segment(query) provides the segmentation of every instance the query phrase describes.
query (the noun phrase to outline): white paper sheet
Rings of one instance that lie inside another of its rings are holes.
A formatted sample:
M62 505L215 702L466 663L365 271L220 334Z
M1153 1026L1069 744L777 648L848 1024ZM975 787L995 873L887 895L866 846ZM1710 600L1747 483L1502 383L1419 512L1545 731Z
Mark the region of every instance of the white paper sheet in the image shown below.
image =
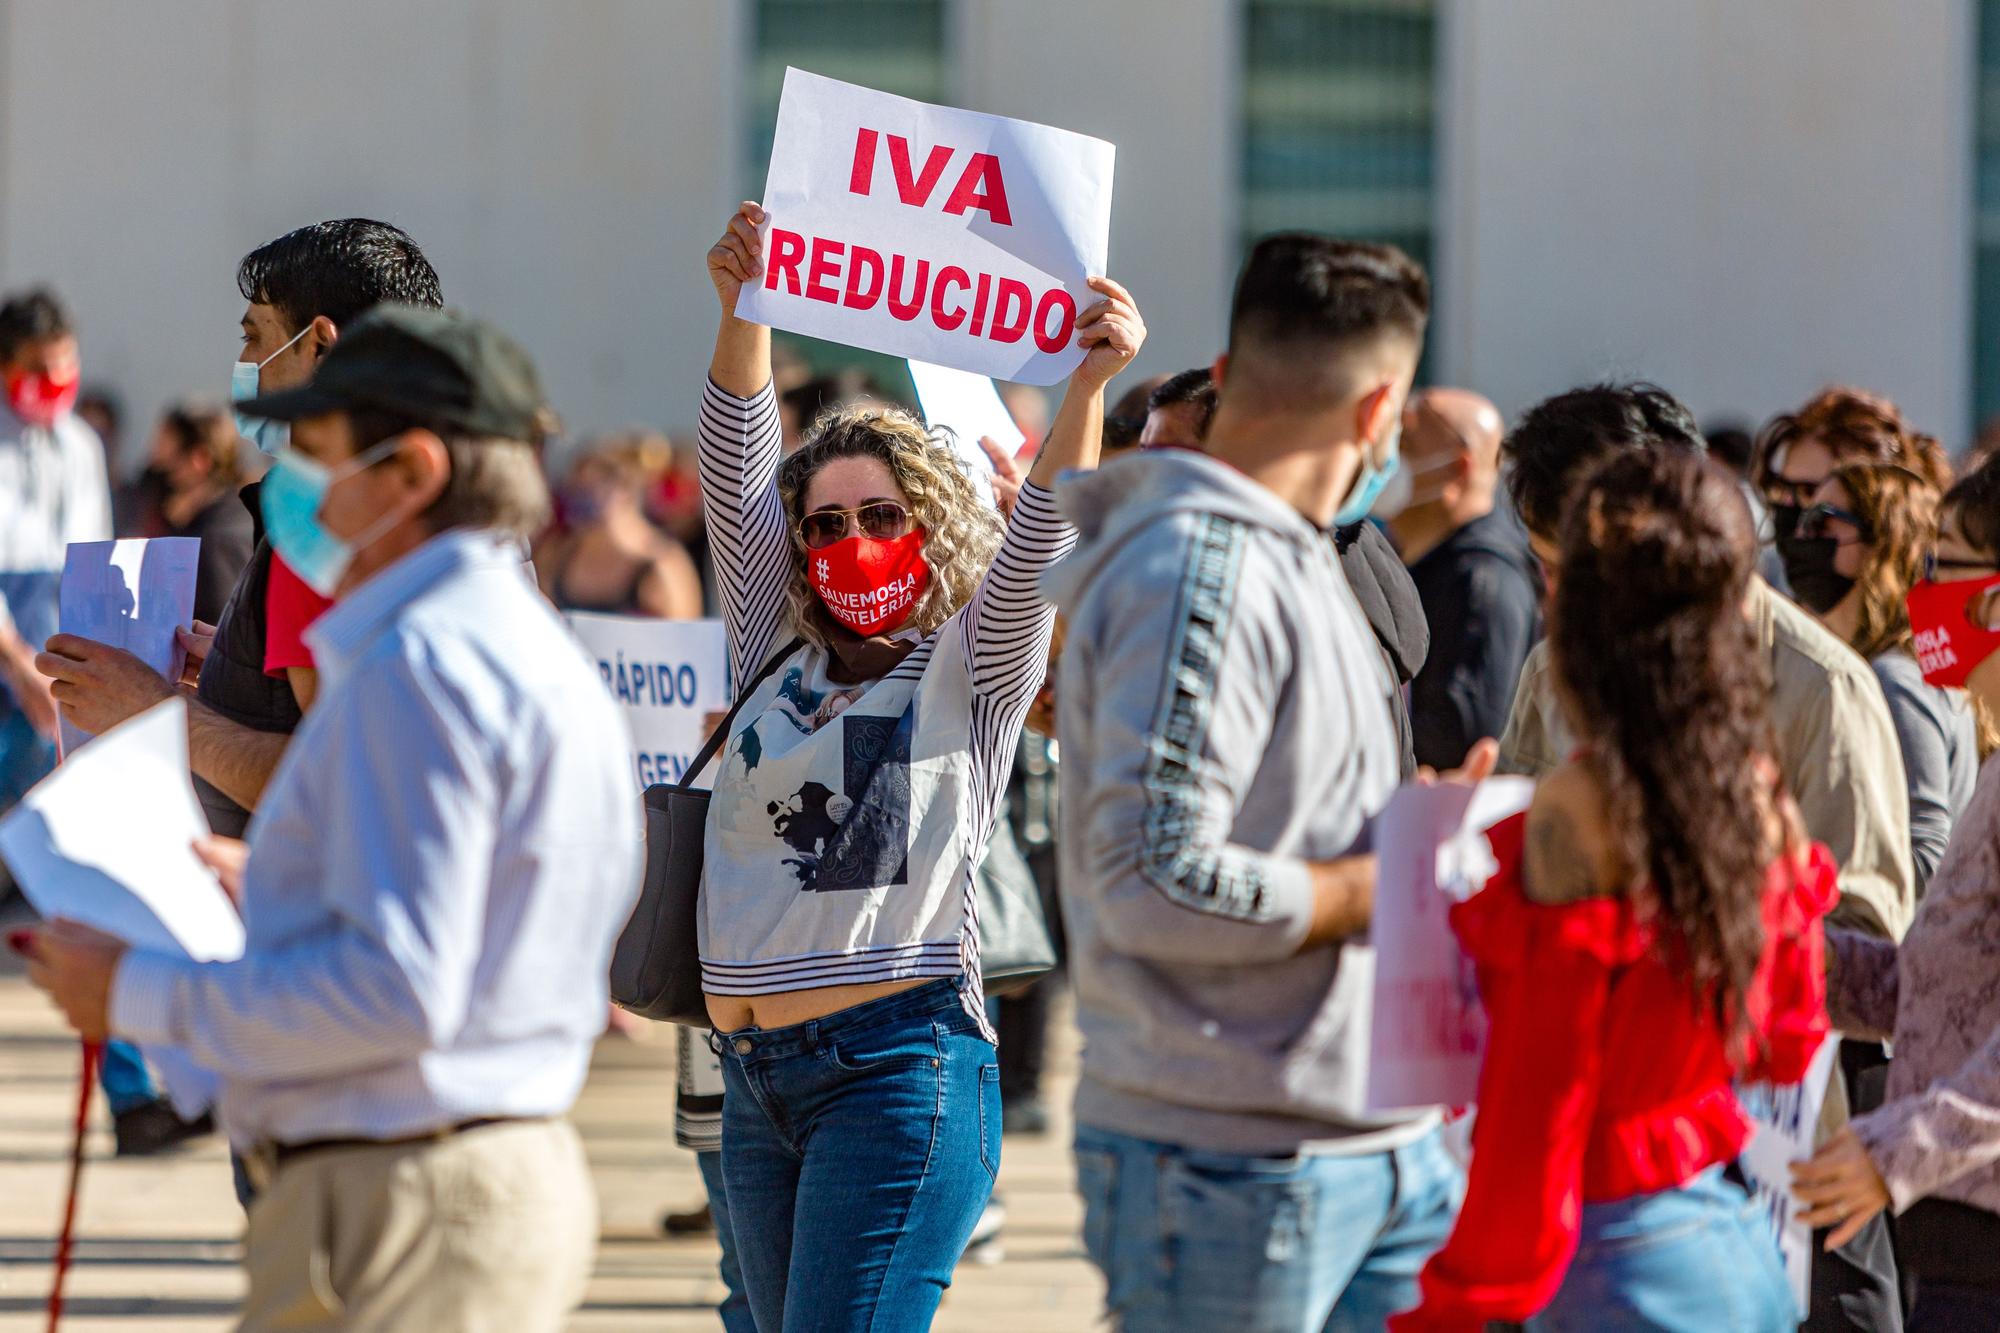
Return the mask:
M1389 1111L1436 1105L1459 1107L1473 1102L1484 1051L1487 1019L1479 1000L1473 967L1461 951L1447 918L1450 906L1482 888L1495 867L1484 831L1528 806L1534 785L1523 778L1494 778L1472 788L1459 783L1400 788L1376 820L1374 838L1378 867L1371 937L1375 958L1368 1110Z
M719 620L677 621L571 612L566 619L598 667L606 687L619 704L632 737L633 770L638 789L679 781L707 737L707 715L727 710L733 700L728 672L726 631Z
M1012 457L1024 447L1026 440L989 377L911 359L907 364L925 419L930 426L948 430L954 448L979 489L991 501L994 466L979 441L990 437Z
M1106 272L1114 149L1104 141L1020 120L917 102L790 68L785 76L765 192L764 273L739 296L737 315L772 327L1018 382L1047 386L1065 378L1083 358L1074 338L1074 315L1097 299L1085 279Z
M66 761L0 820L0 853L32 905L43 918L63 917L102 930L140 948L204 962L241 957L245 943L242 922L212 873L191 850L195 841L209 833L188 777L186 704L176 699L161 704L101 736ZM179 1114L190 1119L213 1102L218 1081L177 1050L145 1047Z
M1804 1207L1792 1194L1788 1164L1810 1159L1838 1043L1837 1036L1823 1041L1800 1084L1784 1087L1767 1084L1738 1084L1737 1093L1745 1110L1757 1127L1740 1160L1759 1208L1777 1243L1790 1280L1801 1321L1809 1313L1812 1231L1799 1219Z
M199 540L193 537L73 543L67 549L59 596L59 631L129 651L170 680L179 678L185 658L175 631L192 623L198 571ZM63 721L63 754L72 754L89 736Z

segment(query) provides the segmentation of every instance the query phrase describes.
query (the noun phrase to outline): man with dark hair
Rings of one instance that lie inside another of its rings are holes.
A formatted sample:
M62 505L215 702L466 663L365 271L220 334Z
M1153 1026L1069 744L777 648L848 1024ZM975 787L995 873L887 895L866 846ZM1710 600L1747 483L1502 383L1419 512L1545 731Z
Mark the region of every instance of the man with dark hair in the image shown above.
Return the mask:
M527 355L490 326L445 312L390 305L346 327L310 384L251 400L250 409L294 427L266 485L269 539L334 606L312 632L325 669L325 696L266 797L244 859L209 853L240 894L247 935L241 959L201 965L60 923L34 934L31 973L86 1039L118 1034L182 1050L221 1078L221 1120L260 1189L247 1234L244 1328L559 1329L583 1291L596 1243L596 1213L582 1148L567 1120L605 1019L610 950L637 890L642 833L619 712L555 612L522 572L521 545L550 511L535 447L549 420Z
M1503 422L1494 404L1463 389L1436 388L1414 395L1404 417L1405 485L1385 520L1419 596L1431 634L1428 656L1410 686L1416 762L1435 768L1456 767L1478 740L1498 735L1505 724L1523 662L1539 634L1539 591L1520 523L1496 501Z
M1809 835L1827 845L1840 865L1841 901L1831 920L1872 933L1900 939L1914 909L1906 787L1898 741L1879 682L1865 660L1761 580L1755 579L1745 609L1770 672L1775 754L1787 790L1797 801ZM1553 397L1525 414L1505 440L1509 488L1551 589L1562 575L1557 560L1560 531L1582 475L1615 451L1637 449L1707 450L1688 410L1658 386L1601 384ZM1879 1216L1847 1246L1814 1262L1814 1328L1899 1328L1900 1311L1886 1227ZM1528 655L1501 747L1502 769L1538 777L1555 769L1577 748L1578 740L1562 721L1545 641ZM1841 1078L1830 1083L1822 1130L1846 1123L1848 1102Z
M317 677L303 633L328 604L281 559L274 559L263 532L262 483L241 491L256 528L257 546L216 626L212 644L190 639L190 652L204 652L196 701L190 707L190 757L203 807L216 834L239 838L316 690ZM302 227L250 252L239 265L237 287L248 304L240 321L242 349L233 371L232 396L237 402L305 384L351 323L379 302L398 302L436 309L443 304L437 274L408 235L385 223L351 217ZM66 681L59 697L75 722L93 733L107 729L166 697L171 688L129 653L68 637L44 661ZM287 424L250 415L238 407L240 433L268 455L280 454L289 438Z
M1289 233L1259 243L1238 284L1227 350L1214 364L1219 400L1203 453L1158 449L1065 484L1061 501L1083 536L1077 553L1046 580L1068 623L1057 702L1062 740L1062 897L1085 1053L1077 1104L1077 1157L1091 1257L1107 1276L1109 1314L1126 1329L1381 1327L1390 1313L1415 1304L1418 1268L1449 1231L1462 1179L1438 1140L1435 1112L1374 1117L1364 1111L1370 994L1368 943L1374 872L1365 826L1399 779L1388 699L1394 686L1325 533L1364 517L1396 465L1398 428L1428 320L1429 286L1423 271L1397 250Z
M1217 403L1217 394L1211 369L1205 366L1187 370L1171 376L1152 391L1147 400L1146 426L1140 438L1141 447L1180 446L1205 439Z
M39 289L11 295L0 306L0 380L6 399L0 406L0 812L10 807L54 766L57 718L47 681L33 668L37 648L57 627L60 576L69 543L109 539L113 535L108 484L101 442L74 413L81 371L78 343L68 315L51 291Z

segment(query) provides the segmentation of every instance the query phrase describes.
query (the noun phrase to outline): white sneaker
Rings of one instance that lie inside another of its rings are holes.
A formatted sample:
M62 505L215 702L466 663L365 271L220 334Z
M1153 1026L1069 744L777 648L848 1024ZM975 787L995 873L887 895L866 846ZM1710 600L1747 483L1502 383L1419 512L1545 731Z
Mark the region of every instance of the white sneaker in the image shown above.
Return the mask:
M1004 1258L1002 1235L1006 1214L1004 1204L997 1196L987 1203L980 1216L961 1259L983 1265L990 1265L1002 1262Z

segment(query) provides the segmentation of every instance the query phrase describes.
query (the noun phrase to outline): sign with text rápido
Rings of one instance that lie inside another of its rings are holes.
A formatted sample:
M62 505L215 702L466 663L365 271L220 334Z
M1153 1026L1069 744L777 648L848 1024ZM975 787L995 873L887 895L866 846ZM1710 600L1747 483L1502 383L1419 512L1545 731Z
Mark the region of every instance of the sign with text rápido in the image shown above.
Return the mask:
M710 713L725 711L731 702L725 629L719 620L675 621L573 612L566 617L619 706L631 733L634 774L638 789L679 782L706 739L705 721Z
M1082 359L1073 334L1077 313L1097 299L1085 280L1105 272L1114 151L1104 140L1004 117L934 106L790 69L786 72L764 198L763 272L738 298L739 317L788 331L1012 381L1048 386L1065 378Z

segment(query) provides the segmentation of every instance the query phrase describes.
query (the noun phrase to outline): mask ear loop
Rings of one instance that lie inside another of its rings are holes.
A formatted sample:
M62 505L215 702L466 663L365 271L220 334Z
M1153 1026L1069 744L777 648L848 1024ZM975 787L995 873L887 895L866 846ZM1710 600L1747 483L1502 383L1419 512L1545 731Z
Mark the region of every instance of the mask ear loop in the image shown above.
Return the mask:
M302 339L311 328L310 322L293 337L263 360L257 363L257 367L260 371L272 361Z

